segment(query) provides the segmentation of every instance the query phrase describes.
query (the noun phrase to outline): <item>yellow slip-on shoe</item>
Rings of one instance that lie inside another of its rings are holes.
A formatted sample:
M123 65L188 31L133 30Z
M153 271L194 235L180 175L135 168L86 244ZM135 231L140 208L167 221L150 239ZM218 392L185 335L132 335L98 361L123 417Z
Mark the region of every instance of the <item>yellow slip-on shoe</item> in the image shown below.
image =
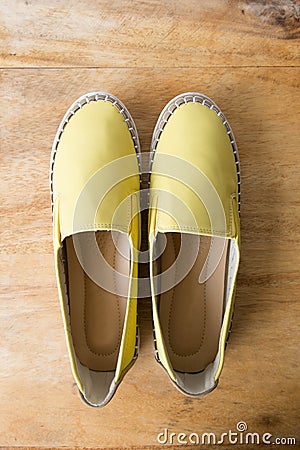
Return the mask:
M140 149L137 131L131 115L123 104L115 97L107 93L95 92L80 97L67 111L57 131L51 154L50 179L53 217L53 236L56 274L60 301L72 371L82 397L91 406L103 406L110 400L122 378L136 358L138 350L137 307L137 287L138 267L137 256L140 240L139 194L140 186L139 154Z
M213 101L204 95L197 93L188 93L177 96L169 102L160 115L153 134L151 149L149 223L150 275L153 313L155 352L156 358L163 366L176 386L185 394L197 396L207 393L216 387L223 364L226 343L230 330L234 304L236 278L239 262L240 223L239 216L240 194L240 175L238 153L234 135L224 115Z

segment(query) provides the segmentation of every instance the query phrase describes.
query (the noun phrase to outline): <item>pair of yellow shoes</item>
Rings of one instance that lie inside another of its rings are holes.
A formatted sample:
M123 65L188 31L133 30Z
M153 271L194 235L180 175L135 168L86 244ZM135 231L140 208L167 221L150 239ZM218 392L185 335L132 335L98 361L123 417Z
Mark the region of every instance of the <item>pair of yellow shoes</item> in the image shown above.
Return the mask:
M149 154L141 154L137 130L131 115L119 99L107 93L99 92L84 95L69 108L60 125L53 144L50 173L53 216L53 233L57 282L73 375L84 400L92 406L102 406L109 402L121 380L136 358L138 353L137 298L152 296L155 355L177 387L187 395L198 396L213 390L217 383L223 364L225 348L233 312L236 276L238 271L240 228L239 224L240 180L238 153L233 133L223 114L212 100L199 93L184 93L172 99L163 110L156 125ZM141 211L144 207L149 209L148 235L149 239L149 250L147 254L139 252L141 237ZM138 280L138 262L149 255L150 280ZM141 172L149 172L149 188L146 193L140 190ZM150 167L145 169L145 156L150 154Z

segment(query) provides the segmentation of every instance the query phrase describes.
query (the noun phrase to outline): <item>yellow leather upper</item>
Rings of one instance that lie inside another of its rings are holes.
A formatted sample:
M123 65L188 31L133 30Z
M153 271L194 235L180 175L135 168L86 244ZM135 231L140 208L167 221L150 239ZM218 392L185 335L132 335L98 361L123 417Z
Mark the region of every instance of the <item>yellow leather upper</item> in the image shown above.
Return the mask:
M118 110L112 103L104 101L99 101L86 104L72 116L61 136L55 160L55 168L53 176L53 196L55 213L60 217L57 232L60 236L59 242L68 236L81 231L114 229L128 232L132 218L130 193L139 192L139 180L137 159L133 141L126 122Z
M153 258L153 243L158 232L178 232L230 238L234 240L237 245L237 262L239 257L240 223L238 209L238 182L236 165L231 143L225 126L216 112L199 103L189 102L178 107L169 118L159 138L153 160L150 187L149 235L151 262ZM176 376L171 365L164 345L156 299L154 294L153 279L153 265L150 269L152 289L153 311L153 317L159 357L172 380L176 382ZM237 269L237 265L232 277L232 285L229 290L227 307L224 316L224 325L220 340L220 358L215 377L216 381L223 366L225 342L232 314L234 295L234 286Z
M208 235L234 237L238 236L238 215L237 203L238 199L236 166L231 144L225 127L216 112L198 103L190 102L179 107L169 119L163 130L156 148L151 178L151 199L152 203L156 201L156 224L158 231L177 231Z
M117 230L127 233L132 243L132 251L135 255L140 243L140 225L139 202L140 179L137 158L133 140L127 124L118 109L111 102L98 100L86 104L72 116L62 132L58 145L54 163L53 180L53 236L56 273L60 300L72 369L75 378L80 390L84 393L85 388L77 371L68 316L59 263L59 252L62 242L66 237L82 231ZM115 378L115 383L119 382L125 369L131 362L135 352L136 338L137 290L138 265L136 255L132 261L130 286L125 320Z

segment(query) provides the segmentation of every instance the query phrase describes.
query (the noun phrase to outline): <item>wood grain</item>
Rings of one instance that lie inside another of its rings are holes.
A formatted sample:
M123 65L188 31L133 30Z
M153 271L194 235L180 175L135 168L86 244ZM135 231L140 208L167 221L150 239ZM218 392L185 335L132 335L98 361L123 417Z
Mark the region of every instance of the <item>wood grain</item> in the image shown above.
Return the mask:
M76 2L69 0L1 0L0 57L0 67L192 67L215 66L299 66L300 5L298 0L276 0L272 1L258 0L195 0L181 1L159 0L143 1L137 0L118 1L104 0L81 0Z
M155 449L166 447L157 443L157 435L167 427L169 433L214 432L220 434L236 427L237 421L246 421L250 432L271 433L275 436L296 436L299 442L299 316L300 168L299 145L300 94L299 75L300 2L296 0L191 0L180 2L166 0L90 1L0 0L0 189L1 195L0 256L0 447L7 450L48 448ZM149 150L152 131L159 113L166 102L176 94L190 90L204 92L219 104L233 127L240 151L242 172L242 261L238 278L237 301L233 330L227 351L224 370L217 390L202 399L185 398L171 384L162 368L156 364L153 355L150 302L146 298L139 303L141 346L139 358L124 380L110 404L103 409L92 409L81 403L70 371L57 296L52 256L50 196L48 190L48 174L50 150L57 127L67 107L81 94L95 90L105 90L118 96L126 103L136 122L144 152ZM168 448L179 449L175 442Z
M238 421L245 420L250 431L262 433L269 432L276 436L299 436L299 287L300 194L299 119L299 68L239 68L166 69L160 68L58 69L1 69L1 168L0 179L1 197L0 286L1 290L0 317L1 342L0 351L0 444L3 448L78 447L152 449L164 447L157 443L157 434L167 427L170 432L198 433L209 432L221 433L235 428ZM136 121L144 151L148 151L152 131L160 110L169 99L180 92L191 90L204 92L215 100L226 114L235 132L240 151L242 172L242 261L238 280L237 303L233 330L219 387L211 394L201 399L184 398L171 384L162 369L153 358L150 303L141 299L139 306L141 337L140 356L109 405L102 409L90 409L80 401L70 371L57 296L52 256L50 199L48 189L48 171L50 150L55 131L67 107L81 94L97 89L112 92L125 102ZM46 51L45 62L51 64ZM31 65L30 58L24 62Z

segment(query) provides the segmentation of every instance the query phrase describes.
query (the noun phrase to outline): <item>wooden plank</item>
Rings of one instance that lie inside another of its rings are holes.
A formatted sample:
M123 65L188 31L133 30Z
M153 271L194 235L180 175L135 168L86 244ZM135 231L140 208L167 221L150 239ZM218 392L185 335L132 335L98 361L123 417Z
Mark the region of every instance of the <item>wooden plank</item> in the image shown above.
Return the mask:
M70 2L59 0L48 1L44 0L1 0L0 57L0 67L66 67L70 66L91 67L176 67L234 66L298 66L300 61L299 46L300 29L299 20L299 4L297 0L276 0L271 2L240 0L213 0L194 0L184 1L153 0L149 1L131 0L124 2L105 0Z
M170 433L214 432L220 434L236 427L237 422L246 421L250 432L271 433L275 436L299 436L299 302L299 254L295 247L299 243L300 195L298 177L300 165L299 148L299 68L213 68L191 69L78 69L74 70L10 69L1 71L1 160L0 177L1 201L0 284L1 291L0 314L1 345L0 350L0 447L37 447L158 448L157 435L167 427ZM199 90L212 97L224 111L235 132L240 151L242 170L242 259L237 294L237 304L233 331L227 351L224 369L218 389L204 398L194 399L185 397L172 386L163 370L154 360L152 348L151 313L149 300L140 300L141 351L137 362L127 375L111 403L102 409L90 409L80 401L69 367L55 284L51 239L51 217L48 181L49 154L55 131L66 109L79 95L96 89L107 90L118 96L125 102L136 121L144 151L148 150L152 131L160 110L172 96L187 90Z

